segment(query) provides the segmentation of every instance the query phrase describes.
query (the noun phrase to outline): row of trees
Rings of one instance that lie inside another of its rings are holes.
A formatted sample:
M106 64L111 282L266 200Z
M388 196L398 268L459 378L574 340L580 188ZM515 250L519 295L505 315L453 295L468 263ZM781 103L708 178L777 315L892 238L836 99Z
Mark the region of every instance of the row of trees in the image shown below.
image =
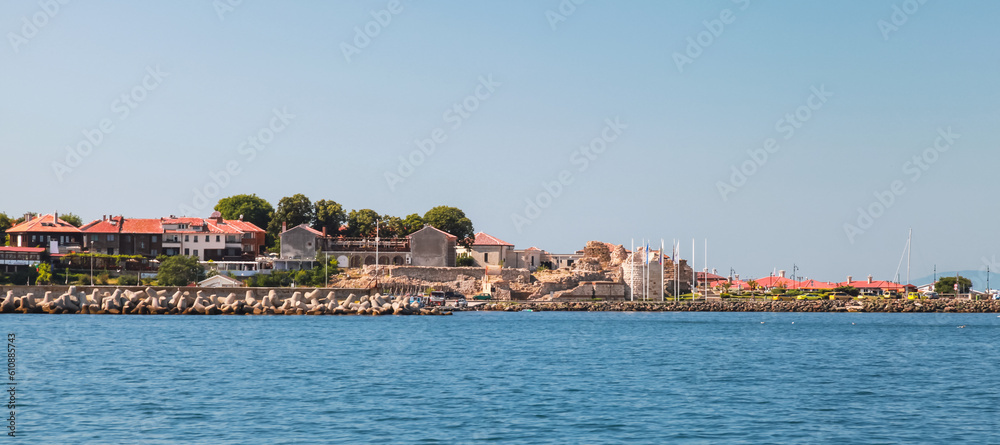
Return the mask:
M415 213L402 217L379 213L371 209L365 209L345 211L342 205L334 201L323 199L313 202L302 193L282 198L275 209L268 201L253 194L240 194L220 199L214 209L222 214L225 219L243 219L265 229L267 233L267 246L275 246L283 223L289 228L304 224L321 231L325 228L328 234L349 237L375 237L377 224L379 236L387 238L399 238L404 237L422 228L427 224L457 236L461 242L468 244L474 235L473 224L463 211L455 207L443 206L434 207L421 216ZM0 212L0 245L7 242L6 230L24 221L24 217L15 220ZM60 214L61 219L77 227L83 226L82 218L72 213Z
M387 238L401 238L413 233L428 224L456 236L468 245L475 234L471 220L458 208L446 206L433 207L422 216L416 213L401 217L386 214L382 215L371 209L352 210L348 212L338 202L323 199L312 203L303 193L281 198L276 208L259 196L242 194L221 199L215 207L226 219L237 219L242 215L244 220L266 229L269 246L274 246L284 224L288 229L303 224L321 231L325 229L329 235L351 237L375 237L377 224L379 236Z

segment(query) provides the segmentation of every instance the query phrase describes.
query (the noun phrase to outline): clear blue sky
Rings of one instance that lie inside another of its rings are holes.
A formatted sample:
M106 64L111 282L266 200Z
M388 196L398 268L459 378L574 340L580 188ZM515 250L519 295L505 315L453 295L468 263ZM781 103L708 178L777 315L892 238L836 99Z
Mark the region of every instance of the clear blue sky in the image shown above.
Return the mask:
M421 213L439 204L463 208L478 229L525 248L533 245L555 252L572 252L593 239L629 245L631 238L682 239L682 257L690 258L692 237L697 239L696 267L703 267L703 239L709 239L709 267L753 278L797 264L802 277L839 281L848 275L893 279L910 226L914 231L913 278L944 270L979 269L1000 247L996 205L998 146L999 3L929 1L913 10L914 1L772 2L585 1L552 26L561 1L403 2L385 26L368 22L391 2L245 1L228 11L205 0L145 2L73 1L46 12L36 0L0 3L0 149L4 171L0 212L73 212L89 220L111 213L152 218L194 209L207 216L218 197L252 192L273 202L295 193L389 214ZM386 172L399 174L400 157L414 156L415 140L431 138L437 129L444 142L390 188ZM99 128L103 119L109 126L100 143L71 168L66 148L86 149L84 132ZM240 144L267 132L276 108L292 115L261 151ZM365 27L378 33L347 58L343 50ZM234 163L240 172L216 190L211 175ZM875 193L890 189L899 180L891 205L881 213ZM763 162L755 162L747 150L761 151L770 137L777 145ZM945 151L932 148L940 131L959 135ZM611 139L600 153L580 149L603 134ZM215 193L203 212L195 199L195 189ZM791 135L785 115L797 113L806 119ZM861 228L858 208L871 209L879 216ZM922 168L906 163L923 154L934 160ZM744 183L731 175L742 166L753 172ZM526 214L526 198L548 206ZM809 98L814 89L828 92L824 102ZM563 173L568 185L545 191ZM697 56L678 68L677 56ZM627 127L606 130L607 119ZM740 186L721 194L720 183ZM473 110L451 110L463 102Z

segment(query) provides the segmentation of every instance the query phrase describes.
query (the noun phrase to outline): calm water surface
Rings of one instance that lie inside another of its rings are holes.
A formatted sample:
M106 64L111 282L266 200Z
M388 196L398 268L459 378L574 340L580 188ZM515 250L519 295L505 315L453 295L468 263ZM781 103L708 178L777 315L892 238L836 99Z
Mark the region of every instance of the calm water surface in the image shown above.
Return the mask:
M1 315L0 327L18 337L18 440L4 437L6 443L619 443L716 442L739 443L940 443L958 441L1000 444L1000 351L1000 318L993 314L535 313L460 313L450 317L238 317Z

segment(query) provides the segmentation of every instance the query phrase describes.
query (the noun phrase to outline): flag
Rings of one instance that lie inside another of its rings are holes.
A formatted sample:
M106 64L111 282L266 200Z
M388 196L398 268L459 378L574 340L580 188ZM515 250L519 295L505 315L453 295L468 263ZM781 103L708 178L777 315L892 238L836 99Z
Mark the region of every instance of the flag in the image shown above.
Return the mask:
M648 241L647 241L644 254L645 254L645 259L646 259L645 263L648 265L650 260L649 255L649 246Z
M658 259L659 261L658 262L661 266L663 263L663 258L664 246L664 242L661 238L661 245L660 254Z

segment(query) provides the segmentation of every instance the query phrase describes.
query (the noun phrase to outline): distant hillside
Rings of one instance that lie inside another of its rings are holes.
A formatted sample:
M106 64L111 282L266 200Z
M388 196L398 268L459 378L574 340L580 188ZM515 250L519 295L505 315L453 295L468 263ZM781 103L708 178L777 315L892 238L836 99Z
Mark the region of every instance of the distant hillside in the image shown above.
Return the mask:
M937 278L959 275L969 279L973 282L973 289L979 291L986 291L987 273L985 270L964 270L957 272L953 271L937 272ZM1000 288L1000 275L996 271L992 271L989 275L989 284L992 289L996 289ZM932 283L935 280L933 274L925 277L917 278L911 280L912 284L919 286Z

